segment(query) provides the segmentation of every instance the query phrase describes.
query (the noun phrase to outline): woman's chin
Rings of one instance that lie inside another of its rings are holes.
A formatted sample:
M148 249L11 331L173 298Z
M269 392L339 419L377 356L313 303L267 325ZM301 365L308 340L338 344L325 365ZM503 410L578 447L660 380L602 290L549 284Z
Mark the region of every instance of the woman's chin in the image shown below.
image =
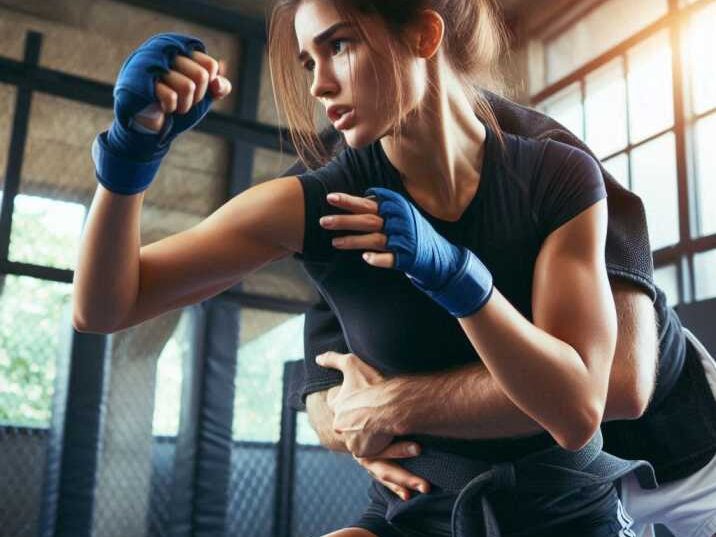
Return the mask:
M344 137L347 145L354 149L358 149L369 145L379 138L379 134L372 132L367 132L354 126L353 128L341 131Z

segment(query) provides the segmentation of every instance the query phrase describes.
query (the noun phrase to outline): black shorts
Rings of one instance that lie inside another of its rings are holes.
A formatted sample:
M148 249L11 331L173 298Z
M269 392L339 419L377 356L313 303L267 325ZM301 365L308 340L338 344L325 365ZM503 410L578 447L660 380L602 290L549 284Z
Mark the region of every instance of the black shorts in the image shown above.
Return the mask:
M630 528L633 521L624 511L613 483L583 489L561 498L552 498L533 496L526 497L517 493L495 493L488 496L504 537L635 537ZM385 494L395 494L375 481L369 492L371 502L365 513L351 526L365 529L380 537L452 537L450 522L452 509L456 494L443 491L434 486L428 496L435 496L435 502L424 502L411 519L404 520L399 524L391 524L381 515L385 508ZM559 519L569 519L563 523Z

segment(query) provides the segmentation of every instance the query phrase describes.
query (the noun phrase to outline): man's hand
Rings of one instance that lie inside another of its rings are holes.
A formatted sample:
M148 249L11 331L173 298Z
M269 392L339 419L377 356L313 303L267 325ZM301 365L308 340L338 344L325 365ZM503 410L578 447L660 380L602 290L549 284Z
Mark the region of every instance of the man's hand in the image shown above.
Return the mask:
M429 492L430 486L428 481L409 472L394 462L390 462L391 459L399 459L413 457L419 455L419 446L413 442L400 441L392 444L374 457L353 457L357 462L366 469L372 477L404 500L408 500L410 496L410 489L423 493Z
M390 399L384 391L385 380L382 374L353 354L339 354L332 351L316 357L316 361L319 365L340 370L343 374L343 383L329 390L326 399L327 405L334 414L333 427L336 432L341 433L348 450L356 457L367 457L374 456L384 450L393 440L393 435L386 423Z

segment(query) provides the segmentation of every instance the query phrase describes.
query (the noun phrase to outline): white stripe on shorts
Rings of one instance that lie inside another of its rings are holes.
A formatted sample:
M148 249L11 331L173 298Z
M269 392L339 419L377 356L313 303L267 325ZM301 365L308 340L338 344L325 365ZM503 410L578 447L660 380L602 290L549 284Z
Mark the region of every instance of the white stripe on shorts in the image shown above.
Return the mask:
M618 500L617 509L617 516L619 521L622 526L619 533L619 537L636 537L636 534L631 529L634 521L625 510L620 500Z

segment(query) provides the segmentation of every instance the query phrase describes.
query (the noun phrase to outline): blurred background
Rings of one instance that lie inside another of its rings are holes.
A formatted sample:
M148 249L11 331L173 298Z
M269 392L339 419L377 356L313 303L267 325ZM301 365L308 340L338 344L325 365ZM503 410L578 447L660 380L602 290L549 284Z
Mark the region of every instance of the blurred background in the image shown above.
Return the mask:
M321 449L304 413L295 411L288 383L303 358L303 313L318 297L295 259L281 261L248 277L241 285L201 304L173 312L112 336L76 333L71 326L71 285L82 227L96 186L89 150L93 138L112 121L111 85L124 58L151 34L170 31L200 36L213 56L225 59L235 90L199 127L175 142L145 200L141 228L144 245L193 226L243 189L282 174L296 158L281 140L265 54L265 2L258 0L0 0L0 169L3 178L0 229L0 537L189 535L296 536L319 535L348 523L364 505L367 476L350 458ZM537 108L559 120L588 144L620 183L640 196L645 204L657 280L673 306L716 298L716 70L716 0L500 0L510 32L510 55L503 60L512 99Z

